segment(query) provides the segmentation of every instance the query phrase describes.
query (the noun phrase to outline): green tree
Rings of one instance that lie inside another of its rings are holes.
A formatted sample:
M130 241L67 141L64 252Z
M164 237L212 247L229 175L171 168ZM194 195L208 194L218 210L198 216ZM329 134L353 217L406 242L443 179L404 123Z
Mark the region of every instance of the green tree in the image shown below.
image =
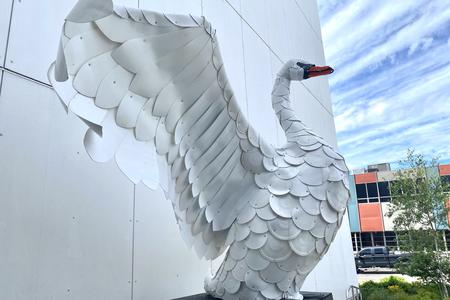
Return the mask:
M443 234L443 228L446 228L449 209L447 203L449 196L446 192L448 188L447 183L443 182L435 171L438 164L438 159L426 160L423 155L417 154L412 150L408 150L406 159L401 162L403 168L396 173L396 178L391 187L392 201L387 215L394 218L394 227L397 233L400 248L410 253L407 259L399 262L398 267L402 273L420 278L424 282L438 284L443 299L449 296L447 286L450 281L450 262L446 250Z

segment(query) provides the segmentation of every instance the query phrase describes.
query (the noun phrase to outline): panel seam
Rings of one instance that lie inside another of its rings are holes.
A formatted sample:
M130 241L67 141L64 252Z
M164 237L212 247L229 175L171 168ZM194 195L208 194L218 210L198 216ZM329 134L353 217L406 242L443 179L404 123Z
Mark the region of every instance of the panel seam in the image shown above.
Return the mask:
M257 36L266 46L275 57L283 64L285 63L284 61L275 51L268 43L256 30L228 0L224 0L235 12L241 19L241 20L247 24L247 25ZM334 118L333 114L313 92L302 82L300 82L305 88L309 94L313 97L332 118ZM307 19L306 16L305 19ZM307 22L309 22L308 19Z
M18 72L10 69L9 68L5 68L0 66L0 70L5 73L7 73L34 83L50 89L53 89L52 85L42 81L36 79Z
M314 28L306 14L301 7L301 6L298 2L298 0L294 0L295 3L297 7L301 13L305 18L305 19L310 27L311 27L311 29L315 34L318 39L321 43L322 45L322 39L320 35Z
M3 82L3 78L4 76L6 63L8 52L9 43L11 30L13 14L15 0L11 0L11 5L9 22L8 27L7 36L6 40L4 56L3 60L3 64L4 65L0 66L2 68L1 72L0 83L0 96L2 92Z
M243 20L241 17L241 35L242 49L243 61L244 81L245 92L246 102L246 116L249 120L250 117L249 115L248 92L247 79L246 60L245 46L244 31ZM239 1L240 5L240 10L242 10L242 0Z
M228 0L224 0L235 12L239 16L241 20L242 43L243 45L244 72L245 79L246 99L247 118L249 113L248 106L248 100L247 83L245 61L244 38L243 25L244 21L249 27L258 37L266 46L275 57L282 63L285 63L281 58L272 48L268 43L249 23L242 15ZM53 89L51 85L49 84L18 72L5 67L0 66L0 69L4 75L4 73L9 73L43 86L48 88ZM12 5L11 9L7 40L4 61L5 66L7 58L9 44L10 34L11 29L14 6L15 1L12 0ZM315 99L330 116L334 118L333 114L313 92L302 82L300 82L311 96ZM0 80L0 94L1 94L3 83L4 77L3 75ZM305 18L311 27L311 25L306 17Z
M133 203L132 214L133 215L132 222L132 240L131 251L132 249L131 258L131 300L134 300L134 282L135 284L134 277L134 273L135 253L135 237L136 209L136 185L134 185L133 199Z

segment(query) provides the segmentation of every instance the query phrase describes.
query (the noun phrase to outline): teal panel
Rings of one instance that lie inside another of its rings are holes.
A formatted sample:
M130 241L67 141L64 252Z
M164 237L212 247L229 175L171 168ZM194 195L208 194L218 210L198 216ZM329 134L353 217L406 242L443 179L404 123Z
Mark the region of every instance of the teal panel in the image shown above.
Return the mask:
M353 175L349 175L349 183L351 198L348 205L348 213L351 232L360 232L360 228L359 215L357 199L356 192L355 180Z

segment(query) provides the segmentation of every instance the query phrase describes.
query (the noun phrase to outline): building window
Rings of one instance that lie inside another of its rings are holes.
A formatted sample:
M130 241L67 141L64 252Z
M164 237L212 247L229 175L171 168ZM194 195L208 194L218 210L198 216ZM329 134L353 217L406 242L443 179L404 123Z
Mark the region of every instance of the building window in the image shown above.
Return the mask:
M392 231L386 231L385 233L384 231L386 243L386 247L387 247L392 250L396 250L398 249L397 238L396 233Z
M387 182L378 182L378 185L380 197L386 197L390 196L389 183L389 182L385 181Z
M372 240L372 236L371 233L361 233L361 242L362 248L371 247L373 246Z
M377 183L368 183L367 185L368 197L371 198L378 198L378 194Z
M356 184L356 188L357 198L359 199L363 198L367 198L367 194L366 185L364 184Z
M361 250L361 244L360 233L358 232L353 232L352 235L352 241L353 251L355 252L359 252L357 251Z
M374 246L385 246L385 241L383 232L374 232L373 234Z

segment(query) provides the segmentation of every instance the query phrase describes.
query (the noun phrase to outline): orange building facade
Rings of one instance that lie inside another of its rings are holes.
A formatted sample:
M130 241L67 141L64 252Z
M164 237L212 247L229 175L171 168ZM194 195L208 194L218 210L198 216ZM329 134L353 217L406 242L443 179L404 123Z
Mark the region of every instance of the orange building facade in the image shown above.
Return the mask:
M394 231L393 217L387 216L391 200L390 188L395 179L395 172L390 170L389 165L383 165L384 168L380 169L373 168L369 171L350 176L351 200L348 206L348 213L350 224L354 251L358 251L363 248L374 246L386 246L394 249L398 247L396 235ZM433 170L428 170L433 174L438 175L445 181L450 182L450 164L444 164ZM450 233L448 224L450 224L450 212L447 224L440 225L442 230L446 232L444 236L450 249ZM449 206L450 204L450 195L449 197Z

